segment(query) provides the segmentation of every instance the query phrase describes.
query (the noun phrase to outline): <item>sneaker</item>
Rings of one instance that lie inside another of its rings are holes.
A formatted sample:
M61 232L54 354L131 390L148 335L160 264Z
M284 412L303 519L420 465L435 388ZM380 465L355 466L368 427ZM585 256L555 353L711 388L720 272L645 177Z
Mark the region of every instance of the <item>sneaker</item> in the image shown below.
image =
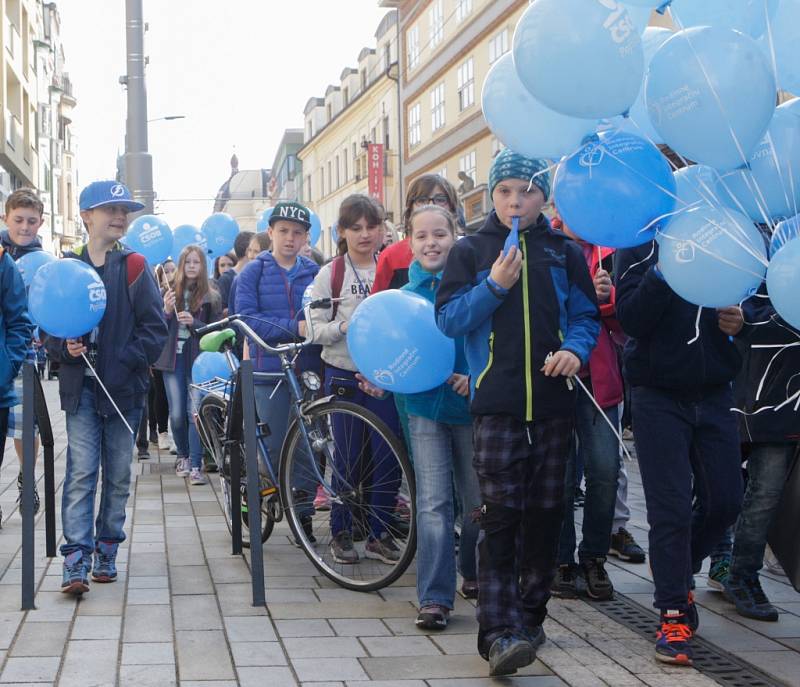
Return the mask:
M116 581L117 577L117 572L115 562L118 546L116 543L97 541L94 557L94 562L92 572L92 580L101 583L107 583Z
M147 445L142 446L138 446L137 456L139 460L146 460L151 457Z
M708 577L708 584L709 588L723 593L725 589L725 583L730 571L730 559L723 558L713 563L711 566Z
M313 533L313 520L311 515L301 516L300 520L301 526L308 542L313 545L317 543L317 539ZM300 543L293 535L290 539L293 545L299 548L302 548Z
M646 556L644 551L637 543L629 532L621 526L616 533L612 533L609 554L615 556L621 560L633 563L641 563L645 562Z
M196 485L194 486L205 485L207 481L200 468L192 467L190 470L189 477L190 485Z
M175 471L177 476L181 477L185 477L189 476L191 471L190 462L188 458L180 457L176 459L175 466Z
M559 566L551 586L550 592L553 597L564 599L574 599L578 597L576 570L575 564L565 564Z
M737 613L745 617L761 621L776 622L779 618L778 610L769 602L762 588L757 574L749 578L742 578L730 573L725 581L724 592L725 598L735 605Z
M699 628L700 622L698 609L694 599L694 594L691 590L688 595L688 603L686 613L687 623L694 635Z
M34 516L38 513L40 509L40 498L37 486L34 480L33 500L34 504ZM21 471L20 471L17 478L18 494L17 503L21 503L22 499L23 483L23 476Z
M530 665L535 659L535 651L530 642L506 632L493 641L489 650L489 676L499 676L513 674L520 668Z
M450 609L441 605L432 604L421 607L415 622L416 626L421 629L430 630L441 630L445 629L449 621Z
M80 595L89 591L88 576L88 572L84 561L82 552L78 550L67 555L64 560L61 590L62 592L76 595Z
M166 431L158 435L158 449L165 451L169 451L171 447L171 444L169 435Z
M546 641L546 635L542 625L538 625L532 628L527 626L523 631L522 634L525 639L531 643L534 652ZM535 660L535 653L534 658Z
M693 658L690 642L693 634L691 629L687 623L686 615L681 610L669 610L661 612L661 629L657 633L657 639L655 647L655 658L662 662L678 665L691 666Z
M613 598L614 590L613 585L604 567L605 561L605 557L598 557L581 562L580 567L586 582L586 590L587 594L591 599L598 600L609 600Z
M325 491L321 483L317 488L313 506L318 511L329 511L331 508L331 501L329 495Z
M477 580L464 580L462 584L460 592L463 598L468 599L477 599L479 592L479 588Z
M351 535L348 531L343 531L333 537L330 547L330 551L334 561L340 564L354 564L359 562L359 556L353 545L353 540Z
M396 563L400 558L400 550L394 541L394 539L388 532L384 532L378 539L370 538L365 547L365 557L380 560L385 563L390 565Z
M394 514L397 521L409 522L411 518L411 514L410 501L404 496L399 493L396 497L396 502Z

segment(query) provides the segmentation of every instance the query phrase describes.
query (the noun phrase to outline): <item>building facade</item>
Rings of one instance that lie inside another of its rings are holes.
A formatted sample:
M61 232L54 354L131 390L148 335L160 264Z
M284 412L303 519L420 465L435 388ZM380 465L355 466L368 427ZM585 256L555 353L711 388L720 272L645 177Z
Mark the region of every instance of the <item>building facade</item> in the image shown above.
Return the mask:
M272 166L272 174L269 191L270 205L274 205L281 200L287 200L298 201L302 196L302 162L298 159L297 154L304 144L304 133L302 129L286 129L279 144L275 159Z
M297 154L302 166L302 201L319 214L322 224L322 237L318 246L327 256L334 252L333 230L341 201L352 193L372 193L386 209L389 221L397 222L402 213L402 190L400 182L399 83L397 12L391 11L383 18L375 34L375 47L366 47L359 53L357 67L343 69L339 85L330 85L324 96L310 98L304 110L304 144Z
M271 173L269 169L239 170L238 157L234 154L230 160L231 170L228 178L221 186L215 199L213 211L228 213L238 222L241 231L256 231L258 219L265 208L269 206L269 192Z

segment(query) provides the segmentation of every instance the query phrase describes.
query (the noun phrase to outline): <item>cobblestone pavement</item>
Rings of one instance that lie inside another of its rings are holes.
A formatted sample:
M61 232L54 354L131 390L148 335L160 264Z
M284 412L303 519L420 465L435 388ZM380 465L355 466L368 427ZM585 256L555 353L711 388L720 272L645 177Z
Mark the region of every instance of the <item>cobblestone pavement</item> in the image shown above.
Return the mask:
M443 634L423 633L414 628L415 593L413 573L381 593L363 594L340 589L318 574L302 553L288 542L288 525L280 523L265 547L267 608L251 606L249 567L245 558L230 555L230 539L222 517L216 479L202 487L192 487L172 473L172 457L152 450L153 459L134 463L132 493L126 529L130 537L120 550L120 577L115 584L95 584L80 602L59 593L61 560L44 557L44 517L37 519L36 545L37 611L20 612L20 517L16 507L16 458L8 441L0 483L0 501L5 519L0 537L0 684L88 687L92 685L211 687L248 686L369 687L479 687L496 683L517 687L592 686L628 687L633 685L702 687L718 684L696 670L666 667L652 660L652 642L583 601L553 601L546 627L549 641L540 649L538 661L513 678L496 681L487 678L487 664L475 654L474 606L459 597L450 627ZM705 575L698 577L697 599L703 610L700 636L768 673L775 684L800 685L800 597L780 576L765 575L765 590L782 611L779 623L761 623L740 618L718 594L707 589ZM652 588L648 566L611 562L610 573L619 593L650 608ZM65 433L54 381L45 384L56 435L56 471L59 490L64 471ZM642 545L646 544L644 503L637 472L631 464L631 530Z

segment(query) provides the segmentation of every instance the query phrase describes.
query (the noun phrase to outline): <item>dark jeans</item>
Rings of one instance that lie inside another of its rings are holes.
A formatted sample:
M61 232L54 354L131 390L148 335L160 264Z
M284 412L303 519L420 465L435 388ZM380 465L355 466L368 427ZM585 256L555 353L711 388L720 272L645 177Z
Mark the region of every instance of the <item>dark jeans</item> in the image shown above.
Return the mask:
M6 436L8 429L8 420L10 408L6 407L4 408L0 408L0 466L2 466Z
M610 538L617 492L620 461L618 439L587 395L581 392L577 399L575 432L583 459L586 488L582 529L582 539L577 555L581 562L594 558L606 556L610 545ZM558 564L574 564L576 541L574 509L576 457L576 447L573 439L565 477L565 509L559 545ZM615 427L618 423L618 408L613 406L604 410L607 417Z
M150 381L150 387L148 397L149 425L151 438L157 434L165 433L168 431L169 409L162 373L160 370L152 370L152 375Z
M371 538L379 538L386 529L386 524L393 515L401 479L399 463L384 441L367 429L361 421L345 417L334 417L333 432L336 444L333 488L337 493L345 489L343 481L353 487L366 482L365 498L368 502L365 509L369 513L368 522ZM380 400L361 392L353 372L326 365L325 374L325 392L362 406L373 412L384 421L395 435L400 436L400 429L394 400L391 395ZM353 513L345 504L332 503L331 512L331 530L333 537L344 531L352 531Z
M797 444L763 443L753 443L748 460L748 480L741 512L735 527L731 573L740 577L751 577L756 575L763 565L763 559L768 532L782 493L790 467L797 448Z
M740 465L740 452L737 422L729 409L734 405L730 386L724 385L696 400L680 400L670 393L651 387L635 387L632 392L634 437L645 495L649 526L650 555L655 587L655 607L664 610L686 610L692 573L699 572L701 564L739 514L743 489ZM693 516L692 504L693 484L697 505Z

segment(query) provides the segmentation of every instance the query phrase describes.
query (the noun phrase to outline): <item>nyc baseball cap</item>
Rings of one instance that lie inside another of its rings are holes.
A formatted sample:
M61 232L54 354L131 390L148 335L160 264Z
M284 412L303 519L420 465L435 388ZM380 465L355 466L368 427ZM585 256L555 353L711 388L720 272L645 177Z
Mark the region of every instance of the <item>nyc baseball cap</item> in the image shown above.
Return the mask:
M82 190L79 199L79 205L81 212L107 205L121 205L126 207L130 213L144 209L144 203L134 200L129 190L125 185L113 180L92 182Z
M276 204L269 219L270 226L275 222L279 220L285 220L295 222L301 225L307 230L311 228L310 214L309 210L304 206L294 201L281 201Z

